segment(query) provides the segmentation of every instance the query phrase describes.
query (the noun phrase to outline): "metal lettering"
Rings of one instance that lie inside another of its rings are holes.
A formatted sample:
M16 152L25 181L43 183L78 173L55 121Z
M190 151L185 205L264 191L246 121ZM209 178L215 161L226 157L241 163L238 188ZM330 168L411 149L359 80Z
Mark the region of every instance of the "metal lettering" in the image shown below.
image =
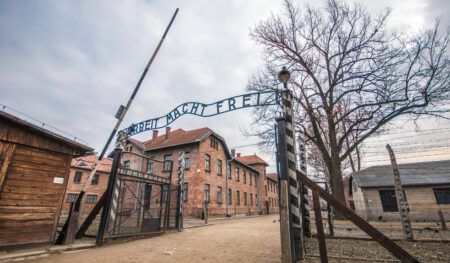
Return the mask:
M243 107L249 107L252 105L250 104L252 103L248 104L245 102L250 101L251 97L251 95L249 94L245 94L247 95L243 95L243 100L242 98L243 102Z
M197 102L189 102L181 104L167 114L160 117L146 120L137 124L133 124L123 130L128 136L131 136L144 131L158 129L165 127L183 115L190 114L202 117L208 117L243 108L249 107L262 106L277 105L280 101L278 91L274 91L256 92L237 96L225 99L209 104L205 104ZM157 123L161 118L165 119L166 123ZM252 102L252 98L256 95L255 102ZM224 103L228 104L224 107Z
M228 103L229 109L230 111L236 109L235 103L235 99L234 98L230 98L229 100L228 98Z
M216 103L217 110L217 114L221 113L220 112L220 109L222 106L223 101L220 101Z
M183 104L182 108L182 112L185 113L189 112L188 111L187 108L188 104L186 103L184 104Z

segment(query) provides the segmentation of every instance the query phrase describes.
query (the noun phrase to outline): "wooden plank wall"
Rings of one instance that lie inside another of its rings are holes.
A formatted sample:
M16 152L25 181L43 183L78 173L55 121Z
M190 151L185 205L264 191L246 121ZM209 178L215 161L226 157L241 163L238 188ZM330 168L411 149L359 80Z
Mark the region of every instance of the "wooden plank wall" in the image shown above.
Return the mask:
M0 250L5 246L52 242L53 240L68 178L71 156L66 154L42 150L35 148L22 145L16 145L14 156L8 167L1 191L0 196ZM64 178L64 184L59 184L54 183L54 177L60 177ZM0 141L0 149L4 145L8 143Z

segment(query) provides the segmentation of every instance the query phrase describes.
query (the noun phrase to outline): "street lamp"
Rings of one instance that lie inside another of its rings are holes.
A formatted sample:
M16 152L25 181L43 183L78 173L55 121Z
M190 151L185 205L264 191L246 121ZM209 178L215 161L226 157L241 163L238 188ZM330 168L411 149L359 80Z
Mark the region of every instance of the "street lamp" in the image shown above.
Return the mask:
M282 69L278 74L278 80L283 83L285 89L287 90L287 83L290 79L291 74L290 73L286 68L284 65Z

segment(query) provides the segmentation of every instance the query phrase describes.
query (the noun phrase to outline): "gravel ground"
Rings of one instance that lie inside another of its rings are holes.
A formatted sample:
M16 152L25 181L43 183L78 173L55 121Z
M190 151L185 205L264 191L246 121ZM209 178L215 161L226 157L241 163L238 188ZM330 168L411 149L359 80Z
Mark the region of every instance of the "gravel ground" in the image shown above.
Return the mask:
M54 254L44 258L39 258L22 262L32 263L81 262L85 263L90 262L126 263L149 262L245 262L253 263L280 262L280 244L278 215L261 217L223 220L213 222L214 225L187 229L180 233L174 233L146 239L138 240L91 249L59 254ZM371 241L349 239L327 239L327 246L330 256L341 256L371 259L375 258L388 259L394 259L389 253L376 243ZM415 255L423 262L450 262L450 243L427 242L415 243L399 242L400 245ZM311 255L318 255L317 239L309 239L307 243L307 253ZM336 259L330 258L330 262L371 262L358 259ZM306 262L321 262L317 257L308 257Z

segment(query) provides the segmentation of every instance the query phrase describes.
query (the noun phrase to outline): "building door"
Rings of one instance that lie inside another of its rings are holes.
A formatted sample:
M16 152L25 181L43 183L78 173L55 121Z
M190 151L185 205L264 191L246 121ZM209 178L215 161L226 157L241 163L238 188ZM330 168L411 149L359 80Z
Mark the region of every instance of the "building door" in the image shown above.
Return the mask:
M265 201L266 207L266 212L268 215L270 211L269 208L269 201Z

